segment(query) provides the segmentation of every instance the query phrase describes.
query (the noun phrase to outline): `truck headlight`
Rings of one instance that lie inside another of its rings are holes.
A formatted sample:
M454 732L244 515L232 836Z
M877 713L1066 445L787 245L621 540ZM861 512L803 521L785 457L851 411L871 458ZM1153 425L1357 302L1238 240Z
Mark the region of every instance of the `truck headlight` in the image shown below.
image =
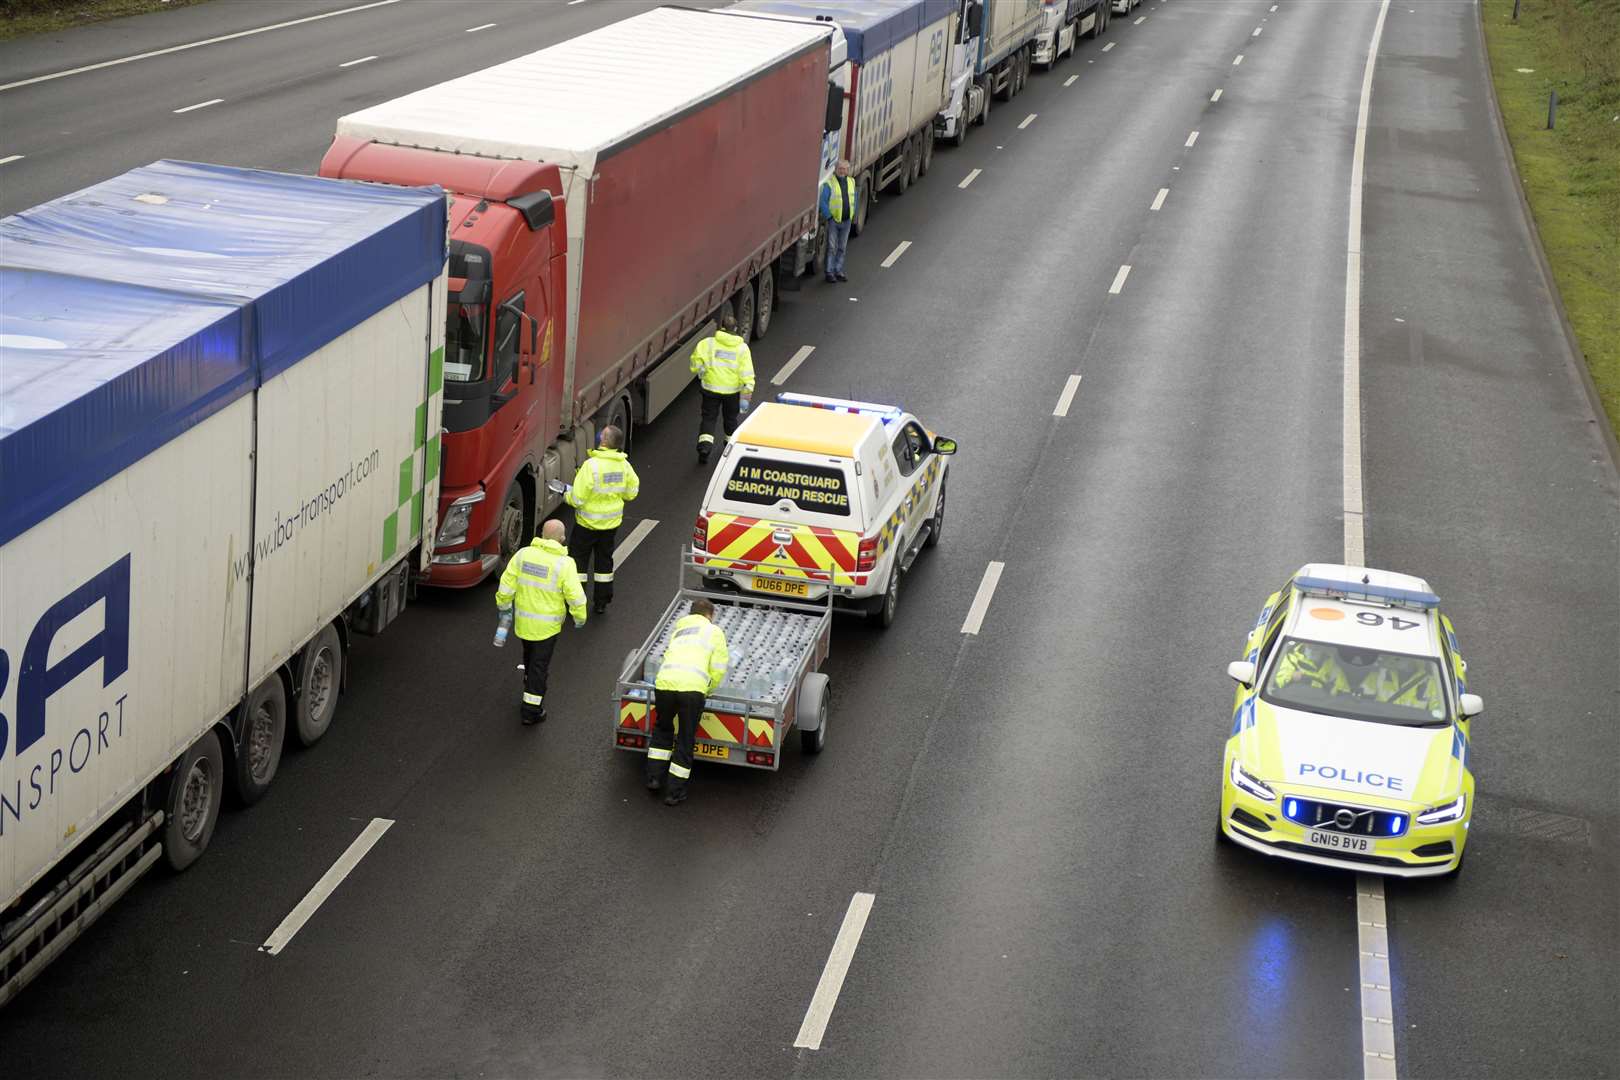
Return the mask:
M474 506L485 499L485 493L481 491L457 499L445 513L437 535L436 545L451 545L466 542L470 524L470 517Z
M1267 784L1248 773L1242 767L1238 758L1233 756L1230 775L1232 783L1241 790L1257 798L1270 802L1276 800L1276 794Z
M1416 823L1421 826L1437 825L1458 820L1463 816L1466 810L1466 794L1460 794L1455 800L1429 808L1416 816Z

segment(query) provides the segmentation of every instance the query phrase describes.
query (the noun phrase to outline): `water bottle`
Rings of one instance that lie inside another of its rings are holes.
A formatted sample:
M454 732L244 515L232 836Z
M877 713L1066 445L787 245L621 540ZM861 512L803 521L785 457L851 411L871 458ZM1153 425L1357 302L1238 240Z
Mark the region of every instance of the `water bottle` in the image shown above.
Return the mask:
M650 656L646 661L644 666L645 676L645 681L650 684L656 685L656 680L661 664L662 656Z
M498 622L493 641L494 647L503 647L506 643L513 624L513 611L511 607L500 608Z

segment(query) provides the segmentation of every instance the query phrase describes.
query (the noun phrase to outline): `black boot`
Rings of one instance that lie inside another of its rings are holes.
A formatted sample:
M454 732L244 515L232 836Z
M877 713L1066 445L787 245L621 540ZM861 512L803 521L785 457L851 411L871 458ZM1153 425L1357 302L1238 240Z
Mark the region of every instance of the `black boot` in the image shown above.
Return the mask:
M677 806L686 801L687 797L686 785L684 783L679 785L672 784L667 791L664 800L664 806Z
M648 791L655 792L661 788L662 784L662 775L648 771L645 777L645 787Z

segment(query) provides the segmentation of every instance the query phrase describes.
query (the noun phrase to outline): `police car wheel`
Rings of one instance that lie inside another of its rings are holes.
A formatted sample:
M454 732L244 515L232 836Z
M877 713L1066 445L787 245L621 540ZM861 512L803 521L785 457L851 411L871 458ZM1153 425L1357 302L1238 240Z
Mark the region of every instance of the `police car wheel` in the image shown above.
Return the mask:
M217 732L211 729L187 750L171 775L165 806L166 818L162 835L162 847L166 863L174 872L184 870L198 858L209 844L217 821L224 788L224 756Z
M942 482L937 496L936 505L929 534L924 545L929 548L937 547L941 539L945 521L946 505L946 485Z

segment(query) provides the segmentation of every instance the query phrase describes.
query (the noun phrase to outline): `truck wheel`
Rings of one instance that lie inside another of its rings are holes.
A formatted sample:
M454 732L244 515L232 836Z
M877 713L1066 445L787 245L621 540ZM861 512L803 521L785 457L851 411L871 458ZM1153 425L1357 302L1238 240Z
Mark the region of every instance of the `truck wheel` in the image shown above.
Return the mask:
M799 717L814 716L818 718L814 731L800 727L801 750L808 754L819 754L825 746L830 698L830 688L828 676L820 672L812 672L806 676L800 686L797 707Z
M761 270L756 280L756 288L757 298L754 319L754 339L763 339L768 332L774 310L775 293L774 284L774 275L772 267L768 266Z
M217 732L211 728L187 750L171 776L165 802L166 819L163 827L162 846L167 865L174 871L182 871L194 862L208 846L218 819L224 784L224 757Z
M751 282L743 285L733 297L732 302L738 326L738 332L746 344L752 338L756 308L753 286Z
M1112 0L1107 0L1107 2L1100 4L1088 36L1095 41L1105 31L1109 10L1112 4Z
M278 673L274 673L250 694L246 707L241 739L236 749L233 764L234 790L242 805L249 806L259 801L267 791L277 771L283 748L287 722L287 705L285 688Z
M980 126L986 126L992 109L992 101L995 96L992 92L993 78L987 78L982 88L983 106L977 122Z
M858 180L857 199L857 211L852 223L852 235L859 236L864 233L868 216L873 199L873 171L869 169L862 172Z
M923 132L922 151L919 164L919 177L926 175L931 167L935 146L936 138L932 122Z
M299 743L306 747L312 746L322 738L329 728L335 715L341 683L343 655L341 641L335 628L329 624L306 646L300 666L300 684L297 699L295 730Z
M924 137L921 132L913 136L913 150L911 159L910 182L915 185L920 178L921 174L924 145Z
M514 478L506 493L498 524L498 534L500 558L503 567L530 539L530 517L527 495L520 481Z
M942 480L936 503L929 535L925 542L925 546L929 548L937 547L941 539L946 513L946 485Z
M897 611L901 572L898 565L898 553L883 594L876 607L872 609L868 616L868 622L885 630L893 625Z
M909 188L913 178L914 166L914 146L912 140L908 138L902 146L901 155L901 166L896 174L895 187L895 195L903 195Z

